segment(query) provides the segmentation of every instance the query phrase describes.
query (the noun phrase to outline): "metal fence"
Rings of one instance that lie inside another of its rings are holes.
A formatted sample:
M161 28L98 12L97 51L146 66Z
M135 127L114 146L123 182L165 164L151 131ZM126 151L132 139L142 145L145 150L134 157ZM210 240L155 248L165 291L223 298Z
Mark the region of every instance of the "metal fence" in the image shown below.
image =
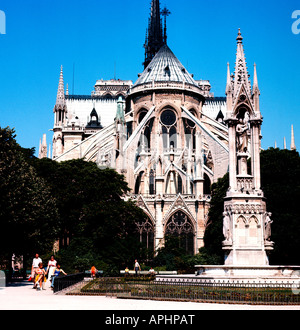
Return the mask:
M56 293L60 291L64 290L79 283L83 281L86 275L84 274L86 273L77 273L79 274L68 275L60 277L58 277L54 279L53 288L53 292Z
M163 282L153 281L149 282L145 281L129 281L125 282L124 279L110 279L104 278L89 282L76 294L85 295L95 295L114 296L120 298L183 301L188 301L210 303L220 303L270 305L300 305L300 295L295 293L294 284L276 283L239 283L217 282L213 283L209 282Z
M111 297L123 298L172 301L189 301L207 303L255 304L258 305L300 305L299 283L290 284L284 283L269 283L265 282L255 283L245 283L239 282L235 283L223 282L222 281L214 282L209 281L197 282L150 281L142 279L108 278L99 278L95 280L84 280L86 274L81 273L54 279L54 294L69 287L67 294L72 295L95 295Z

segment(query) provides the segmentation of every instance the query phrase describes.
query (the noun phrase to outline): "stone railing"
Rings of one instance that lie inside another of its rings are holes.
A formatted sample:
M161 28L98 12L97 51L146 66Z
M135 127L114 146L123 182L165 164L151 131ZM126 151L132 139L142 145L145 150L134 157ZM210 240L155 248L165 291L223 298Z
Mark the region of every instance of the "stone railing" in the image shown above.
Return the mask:
M203 95L203 92L200 87L188 83L180 82L150 82L152 83L147 83L138 85L133 87L129 90L129 94L137 93L137 92L149 90L169 89L180 90L187 90Z

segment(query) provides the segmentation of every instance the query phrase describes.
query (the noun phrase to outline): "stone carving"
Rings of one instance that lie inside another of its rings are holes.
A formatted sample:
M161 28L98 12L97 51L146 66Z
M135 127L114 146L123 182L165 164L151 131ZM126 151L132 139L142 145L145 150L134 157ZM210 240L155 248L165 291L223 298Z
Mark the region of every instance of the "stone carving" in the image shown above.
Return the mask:
M231 223L230 217L228 213L226 212L224 212L223 215L224 216L223 221L223 233L225 240L226 243L231 242L232 238L231 227L230 223Z
M265 241L270 241L271 237L271 225L273 222L270 217L272 216L272 213L270 213L266 212L265 217L265 236L264 234Z
M248 143L249 137L248 139L249 127L249 121L250 119L249 114L250 113L246 112L243 120L241 117L239 120L239 122L236 127L237 139L237 148L238 152L245 153L247 152L248 148Z

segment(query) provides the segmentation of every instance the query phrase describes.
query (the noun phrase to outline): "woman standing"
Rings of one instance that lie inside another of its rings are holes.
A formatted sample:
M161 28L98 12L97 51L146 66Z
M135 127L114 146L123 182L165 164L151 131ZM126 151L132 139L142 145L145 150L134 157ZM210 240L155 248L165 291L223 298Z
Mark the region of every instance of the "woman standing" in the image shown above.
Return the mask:
M52 276L54 275L54 271L55 271L57 265L57 261L55 260L53 254L48 262L48 264L46 272L48 275L48 280L50 281Z

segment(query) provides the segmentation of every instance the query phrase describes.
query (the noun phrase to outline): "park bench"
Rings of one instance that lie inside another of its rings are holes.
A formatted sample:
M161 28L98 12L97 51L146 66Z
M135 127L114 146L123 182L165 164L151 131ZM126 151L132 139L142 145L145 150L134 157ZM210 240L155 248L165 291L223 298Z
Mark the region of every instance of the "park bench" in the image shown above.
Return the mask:
M154 271L153 275L178 275L178 272L176 271ZM151 275L150 271L139 271L138 274L142 276L144 276ZM135 275L135 271L134 270L130 270L128 273L128 275ZM121 270L120 273L121 275L125 275L125 270Z
M160 271L159 270L158 275L178 275L178 272L176 271Z
M100 270L96 273L96 277L102 277L104 272L101 270ZM91 272L92 271L88 270L83 273L85 273L85 277L91 277Z
M138 271L138 275L144 276L151 275L150 271ZM137 273L134 270L130 270L128 273L128 275L134 275ZM125 275L126 274L125 270L121 270L120 273L121 275ZM158 273L156 272L152 273L156 275Z

